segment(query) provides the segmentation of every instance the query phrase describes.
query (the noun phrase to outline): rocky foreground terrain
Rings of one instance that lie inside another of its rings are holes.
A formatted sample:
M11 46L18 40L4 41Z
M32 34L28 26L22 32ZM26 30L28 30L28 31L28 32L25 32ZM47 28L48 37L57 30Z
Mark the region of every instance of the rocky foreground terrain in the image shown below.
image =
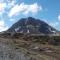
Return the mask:
M8 39L0 38L0 60L28 60L24 55L24 54L14 49L15 48L11 45L9 40L11 39Z
M37 38L34 39L31 37L29 38L29 37L27 38L22 37L22 36L18 38L19 37L10 37L4 36L0 36L0 60L60 60L60 45L51 45L46 42L47 43L42 43L39 41L37 41ZM31 40L30 38L31 38L32 38Z

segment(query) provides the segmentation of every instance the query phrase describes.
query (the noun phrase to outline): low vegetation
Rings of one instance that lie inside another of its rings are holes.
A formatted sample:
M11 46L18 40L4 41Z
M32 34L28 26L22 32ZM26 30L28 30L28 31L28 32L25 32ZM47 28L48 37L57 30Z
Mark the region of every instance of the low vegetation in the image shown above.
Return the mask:
M39 35L41 36L36 36L36 33L33 37L31 34L27 34L17 33L11 33L13 34L9 33L2 33L1 35L0 33L0 37L11 38L18 39L22 39L26 41L31 41L35 43L37 42L41 44L47 44L56 45L60 45L60 36L46 36L48 35L43 36Z
M10 44L11 44L12 47L14 47L14 49L19 50L19 51L24 53L26 57L27 56L28 56L30 60L34 60L32 59L37 60L41 60L39 59L44 60L60 60L60 36L35 36L37 35L34 36L25 34L17 33L16 33L12 35L9 33L8 34L4 34L0 35L1 39L3 36L3 38L8 39L10 40L6 42Z

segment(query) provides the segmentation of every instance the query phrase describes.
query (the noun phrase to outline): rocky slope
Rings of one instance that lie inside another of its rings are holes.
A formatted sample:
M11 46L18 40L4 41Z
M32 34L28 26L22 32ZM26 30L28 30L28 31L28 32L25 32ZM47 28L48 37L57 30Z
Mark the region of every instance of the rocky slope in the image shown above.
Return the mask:
M28 60L27 57L24 56L24 54L14 49L14 46L13 48L9 42L8 43L9 39L0 38L0 60ZM10 40L10 42L11 42L11 41Z
M46 23L41 20L33 18L34 17L29 17L27 18L23 18L19 20L19 21L12 25L12 27L8 29L8 32L14 32L27 33L45 33L45 34L49 33L53 33L57 32L57 30L50 26Z
M14 38L13 40L13 38L9 38L5 37L4 38L0 37L0 60L60 60L60 46L56 46L45 44L40 44L40 42L35 42L30 40L26 41L26 40L21 38L19 39Z

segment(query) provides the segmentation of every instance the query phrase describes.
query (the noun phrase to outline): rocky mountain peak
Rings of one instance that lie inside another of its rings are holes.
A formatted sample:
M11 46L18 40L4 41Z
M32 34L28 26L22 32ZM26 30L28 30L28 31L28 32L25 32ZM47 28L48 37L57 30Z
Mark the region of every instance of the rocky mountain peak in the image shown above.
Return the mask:
M43 21L42 20L31 17L27 17L29 18L22 18L17 22L11 26L12 27L8 29L9 32L13 32L26 33L45 33L45 34L49 33L54 33L58 31ZM54 31L55 32L53 32L53 31Z

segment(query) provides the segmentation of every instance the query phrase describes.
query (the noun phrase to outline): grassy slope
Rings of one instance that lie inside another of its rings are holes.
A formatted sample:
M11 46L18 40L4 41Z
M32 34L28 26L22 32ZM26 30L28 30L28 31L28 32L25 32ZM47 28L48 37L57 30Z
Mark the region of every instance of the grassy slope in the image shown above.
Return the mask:
M43 38L38 37L40 38L35 37L31 37L21 36L22 37L18 36L20 37L15 37L15 36L11 38L12 37L8 37L4 36L6 37L3 36L1 37L0 38L2 38L3 39L5 44L10 45L12 48L13 49L21 52L24 53L25 56L28 57L29 60L60 60L60 45L55 45L47 44L49 43L45 40L51 40L51 38L41 37ZM59 38L60 38L60 37L55 38L54 36L52 39L53 41L53 38L58 39L56 38L60 39ZM6 40L7 40L7 41L6 42Z

